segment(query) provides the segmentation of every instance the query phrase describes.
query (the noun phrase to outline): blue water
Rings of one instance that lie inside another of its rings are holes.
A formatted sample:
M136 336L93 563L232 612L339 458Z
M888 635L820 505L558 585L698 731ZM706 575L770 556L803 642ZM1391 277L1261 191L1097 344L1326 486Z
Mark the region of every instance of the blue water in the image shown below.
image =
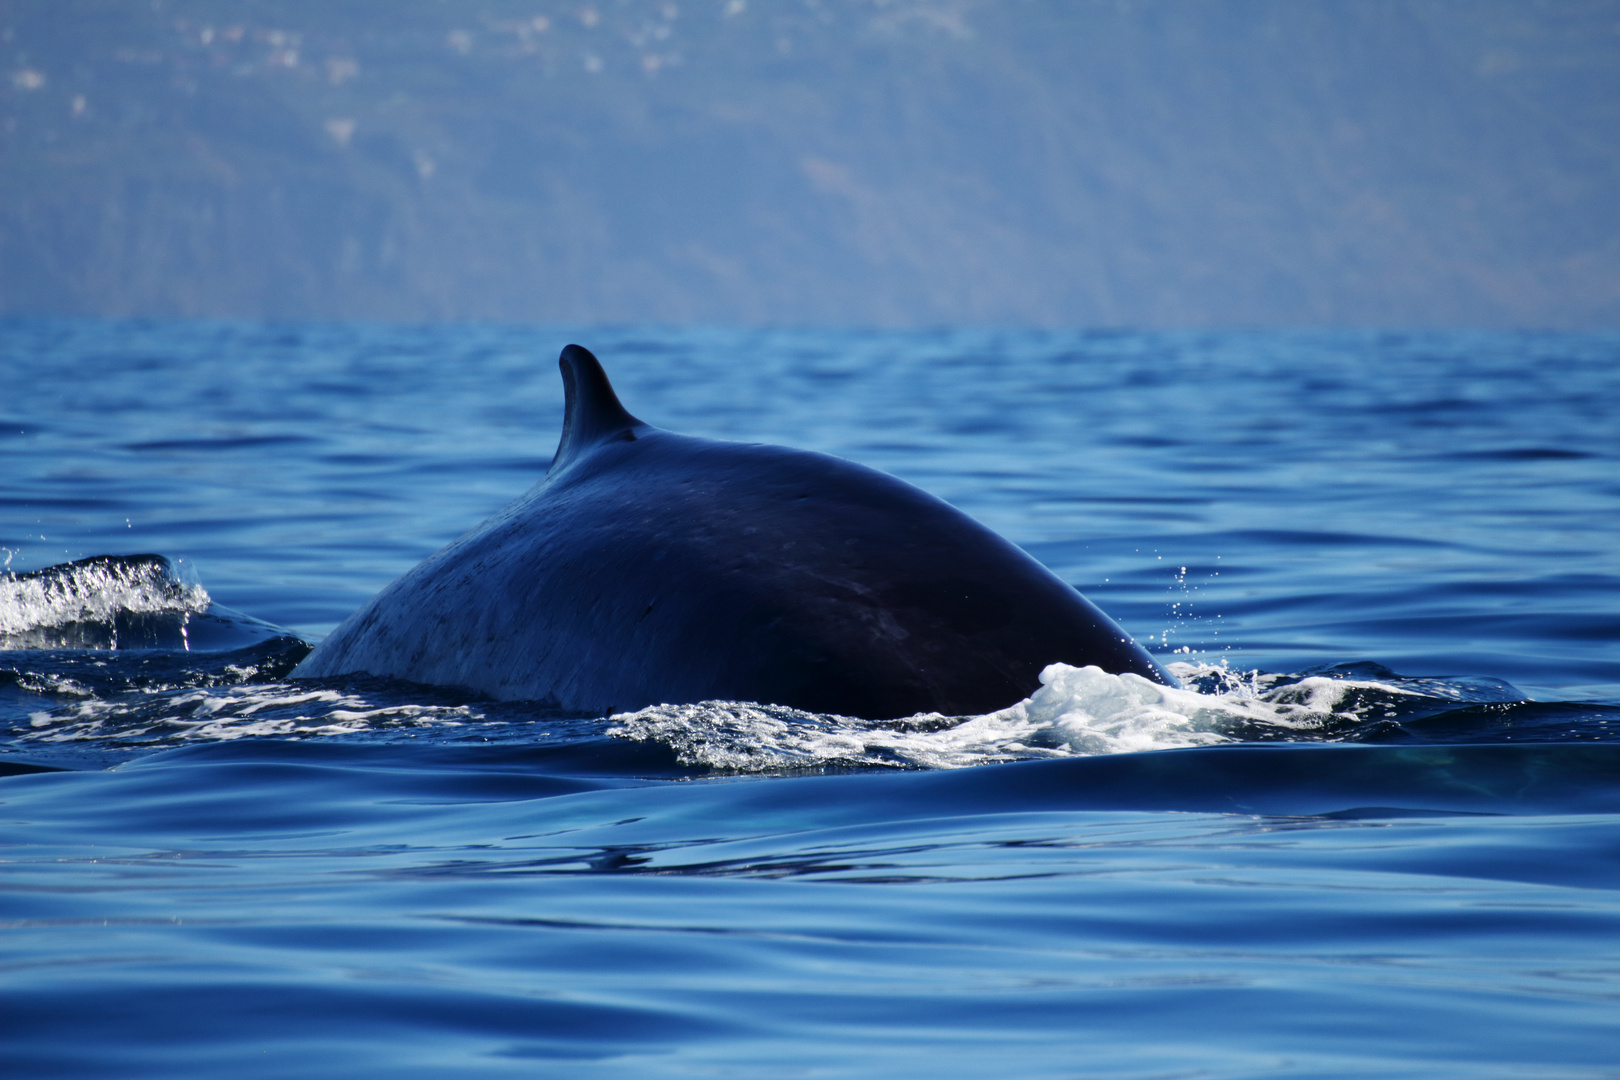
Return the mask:
M0 322L0 549L14 575L0 580L0 1031L8 1076L327 1076L1616 1077L1620 1039L1620 336L1487 334L854 332ZM556 352L574 339L600 354L630 410L674 431L820 449L887 470L944 497L1025 547L1086 593L1180 674L1187 691L1159 693L1100 673L1056 669L1035 699L991 716L871 723L739 703L586 718L377 680L288 681L296 660L368 595L532 485L550 460L562 418ZM78 558L137 553L159 559L26 576Z

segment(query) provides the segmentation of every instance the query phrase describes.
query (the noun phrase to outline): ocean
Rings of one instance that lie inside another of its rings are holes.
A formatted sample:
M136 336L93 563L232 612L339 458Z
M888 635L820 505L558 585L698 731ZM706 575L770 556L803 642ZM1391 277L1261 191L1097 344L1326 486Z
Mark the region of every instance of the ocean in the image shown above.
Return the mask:
M1614 1077L1620 1070L1620 335L1538 333L885 331L16 320L0 322L0 1021L8 1077L473 1077ZM1183 689L1054 664L1034 697L989 715L871 722L746 702L661 705L601 718L373 678L289 679L308 649L386 583L533 486L551 461L563 415L557 351L573 340L597 352L631 412L675 432L820 450L884 470L940 496L1023 547L1098 604L1180 677Z

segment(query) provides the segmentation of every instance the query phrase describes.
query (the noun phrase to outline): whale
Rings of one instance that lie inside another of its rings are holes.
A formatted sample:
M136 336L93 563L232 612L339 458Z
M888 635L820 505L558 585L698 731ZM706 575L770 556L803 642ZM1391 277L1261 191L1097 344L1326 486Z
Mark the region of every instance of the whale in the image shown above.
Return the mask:
M565 394L563 430L549 470L529 492L398 578L337 627L291 674L295 678L377 675L590 715L716 700L759 703L878 721L924 714L979 715L1012 705L1039 689L1041 671L1051 664L1089 665L1174 686L1175 678L1102 611L1023 550L938 497L880 471L835 456L774 445L712 440L665 431L639 420L623 407L597 357L571 344L559 356Z

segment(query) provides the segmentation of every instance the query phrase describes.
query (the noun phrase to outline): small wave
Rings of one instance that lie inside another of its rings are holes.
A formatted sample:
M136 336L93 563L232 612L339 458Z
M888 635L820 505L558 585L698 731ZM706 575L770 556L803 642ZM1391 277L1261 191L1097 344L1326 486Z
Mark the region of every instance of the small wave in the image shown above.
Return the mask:
M1402 676L1367 662L1299 674L1244 672L1206 664L1172 664L1184 687L1170 689L1137 676L1055 664L1042 671L1040 689L1023 702L980 716L919 715L899 720L871 721L751 702L722 701L655 706L607 718L567 714L538 703L471 700L459 692L365 677L285 681L308 647L295 638L279 638L229 654L114 653L89 665L66 654L35 653L29 666L11 671L10 738L14 747L93 747L122 752L246 738L489 741L515 745L579 743L586 756L634 743L684 769L727 774L799 773L862 768L951 769L1028 759L1082 757L1260 742L1469 742L1615 740L1620 709L1536 704L1498 680Z
M185 648L185 626L189 617L207 612L212 600L199 583L181 580L167 558L153 554L121 556L97 556L30 572L0 574L0 649L30 649L162 647Z
M1330 741L1366 733L1368 726L1482 697L1465 684L1439 684L1439 680L1366 679L1329 675L1271 675L1183 662L1171 668L1190 689L1169 688L1132 674L1113 675L1096 668L1053 664L1040 673L1042 686L1028 699L993 713L965 718L926 714L896 721L869 721L751 703L718 701L687 705L659 705L619 716L608 733L632 740L652 740L671 746L683 764L743 773L874 766L950 768L1041 757L1090 756L1263 740ZM1493 701L1514 699L1493 687L1484 692Z
M274 683L174 692L148 692L115 700L87 699L50 711L38 711L29 716L31 730L22 736L26 743L110 742L126 745L150 744L177 745L194 741L227 741L244 738L301 738L348 735L420 727L452 727L484 719L472 707L400 703L379 704L359 695L305 684Z

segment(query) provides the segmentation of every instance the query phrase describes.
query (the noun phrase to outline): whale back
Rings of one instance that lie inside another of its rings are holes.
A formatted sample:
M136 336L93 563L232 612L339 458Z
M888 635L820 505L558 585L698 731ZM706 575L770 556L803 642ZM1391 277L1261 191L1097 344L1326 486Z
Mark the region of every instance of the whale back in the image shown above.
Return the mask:
M547 477L530 492L393 583L335 631L293 673L301 677L365 672L590 713L717 699L751 701L878 719L932 712L970 716L1012 704L1038 689L1040 670L1055 661L1175 682L1107 616L1026 553L945 502L889 475L828 455L780 447L692 438L645 425L623 409L594 356L572 345L561 359L568 396L563 437Z

